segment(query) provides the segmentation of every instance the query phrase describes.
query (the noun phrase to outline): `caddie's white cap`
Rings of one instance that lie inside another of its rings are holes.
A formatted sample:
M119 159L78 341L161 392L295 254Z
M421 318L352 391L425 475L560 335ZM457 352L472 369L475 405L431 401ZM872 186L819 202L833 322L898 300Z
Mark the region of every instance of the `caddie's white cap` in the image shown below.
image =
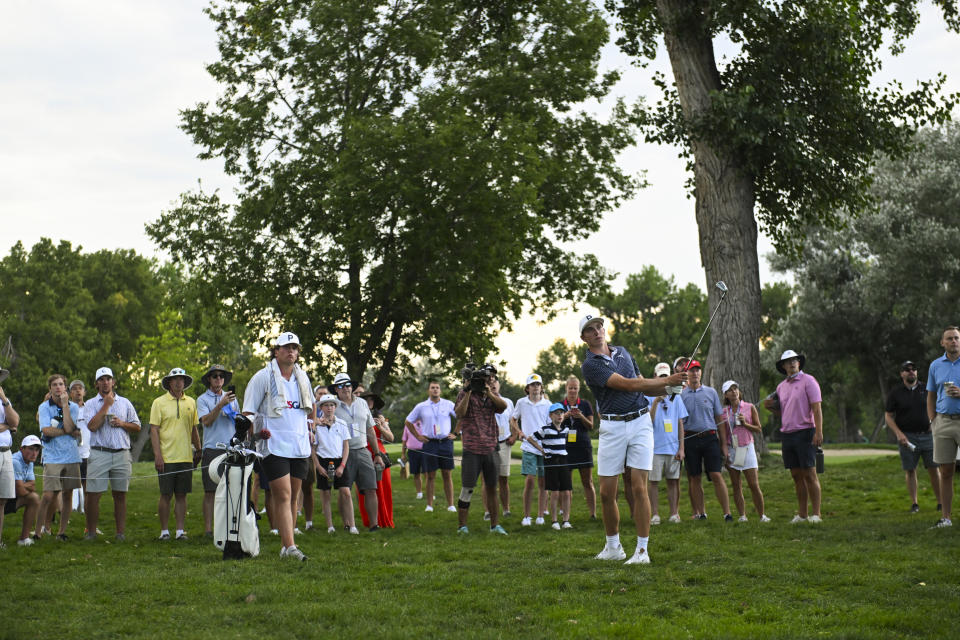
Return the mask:
M529 385L533 383L540 383L542 386L542 380L541 376L535 373L531 373L533 374L528 375L526 379L525 386Z
M664 362L659 362L655 367L654 374L655 372L655 377L659 377L660 375L664 375L669 376L671 372L671 368L669 364Z
M290 344L295 344L299 346L300 344L299 338L294 333L290 332L281 333L276 342L277 347L284 346Z
M32 446L42 446L41 440L35 435L26 435L22 441L20 447Z
M339 399L335 396L331 394L327 393L322 396L321 397L318 402L318 407L328 403L339 404Z
M605 325L605 320L602 316L590 314L587 314L580 319L579 324L579 332L581 335L586 327L591 324L598 323L602 326Z
M740 387L737 382L733 380L726 380L722 385L722 393L726 393L731 387L736 386Z
M112 370L108 367L100 367L96 372L95 376L95 380L98 380L103 377L107 376L113 378L114 376Z

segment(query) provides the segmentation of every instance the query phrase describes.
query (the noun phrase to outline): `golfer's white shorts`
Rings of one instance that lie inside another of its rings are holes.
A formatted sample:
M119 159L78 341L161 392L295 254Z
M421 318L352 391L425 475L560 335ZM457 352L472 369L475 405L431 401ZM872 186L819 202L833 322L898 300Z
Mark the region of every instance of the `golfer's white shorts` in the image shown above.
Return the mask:
M650 471L652 467L654 445L653 426L648 412L628 422L620 421L599 420L598 476L616 476L622 473L626 467Z

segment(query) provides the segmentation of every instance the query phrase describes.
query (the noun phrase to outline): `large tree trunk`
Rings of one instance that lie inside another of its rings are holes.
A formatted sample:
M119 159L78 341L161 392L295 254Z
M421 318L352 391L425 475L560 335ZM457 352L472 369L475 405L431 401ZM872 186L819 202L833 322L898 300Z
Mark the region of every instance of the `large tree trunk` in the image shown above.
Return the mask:
M702 265L705 269L710 312L720 300L720 292L713 284L723 280L730 290L712 326L708 366L704 368L705 383L718 389L724 380L736 379L747 401L757 402L759 389L760 284L757 248L757 227L753 212L754 196L752 179L741 170L741 163L726 149L714 147L703 140L690 139L694 165L696 209ZM696 121L710 109L710 92L722 90L706 18L710 3L685 0L658 0L657 7L684 117L689 122Z

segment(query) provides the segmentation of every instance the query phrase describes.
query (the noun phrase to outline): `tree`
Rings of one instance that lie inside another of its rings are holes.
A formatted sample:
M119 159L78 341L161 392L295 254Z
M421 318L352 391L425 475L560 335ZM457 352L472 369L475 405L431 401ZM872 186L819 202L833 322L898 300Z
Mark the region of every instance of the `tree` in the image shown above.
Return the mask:
M924 364L943 352L938 343L943 327L956 323L960 261L955 252L960 243L960 189L955 178L960 170L960 126L954 125L920 131L911 143L916 150L902 159L880 158L871 192L875 205L859 218L840 211L844 225L838 230L811 228L806 246L798 259L779 257L771 263L776 269L793 271L797 282L795 302L774 343L779 348L802 349L817 366L837 368L837 374L824 376L833 404L843 406L837 415L844 435L851 436L859 424L877 424L882 418L885 394L898 381L897 364L908 359L918 362L923 375Z
M578 256L561 250L552 238L595 231L601 215L632 193L638 182L617 169L616 154L634 142L627 109L618 102L608 123L570 110L574 104L604 97L617 75L597 76L599 53L608 36L605 22L587 0L490 2L471 0L303 0L280 3L225 0L207 10L219 33L220 60L207 67L224 91L215 104L200 104L183 112L183 129L202 147L201 158L222 158L226 172L239 178L238 205L226 206L215 193L191 192L147 229L155 241L229 300L236 317L269 338L281 326L296 332L304 344L306 361L322 373L344 368L355 379L374 369L373 391L383 390L393 370L409 368L411 354L421 354L453 370L492 351L495 330L507 328L525 305L550 309L560 299L582 299L605 288L609 276L592 255Z
M562 399L565 394L565 387L568 377L572 375L577 377L581 383L580 397L593 404L594 399L589 387L584 383L581 367L585 345L577 345L558 337L548 348L540 351L537 356L535 370L542 378L544 382L544 392L551 400L558 401Z
M649 141L679 145L690 159L701 253L712 308L720 295L710 286L721 278L729 285L728 310L716 320L708 382L715 384L721 370L740 380L748 395L758 392L760 291L757 251L757 219L781 252L796 252L808 227L840 225L840 211L859 212L868 204L869 165L878 152L897 157L909 148L910 136L920 123L946 121L954 101L937 97L945 79L942 75L906 93L895 83L879 90L870 85L871 78L881 66L880 54L886 42L895 55L918 24L917 1L892 0L804 0L770 1L606 0L624 32L618 44L641 64L654 57L659 37L664 39L675 82L656 76L664 98L639 120ZM960 27L955 1L937 0L952 31ZM725 64L718 65L713 46L718 37L728 40L733 51Z

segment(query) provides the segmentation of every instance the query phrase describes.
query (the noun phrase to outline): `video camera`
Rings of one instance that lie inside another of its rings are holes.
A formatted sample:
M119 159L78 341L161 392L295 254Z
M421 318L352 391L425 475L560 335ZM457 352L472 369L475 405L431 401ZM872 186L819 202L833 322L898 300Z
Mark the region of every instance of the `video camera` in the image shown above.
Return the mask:
M472 362L467 362L461 373L462 378L472 392L477 393L483 393L490 378L497 375L497 370L493 365L488 363L478 367Z

